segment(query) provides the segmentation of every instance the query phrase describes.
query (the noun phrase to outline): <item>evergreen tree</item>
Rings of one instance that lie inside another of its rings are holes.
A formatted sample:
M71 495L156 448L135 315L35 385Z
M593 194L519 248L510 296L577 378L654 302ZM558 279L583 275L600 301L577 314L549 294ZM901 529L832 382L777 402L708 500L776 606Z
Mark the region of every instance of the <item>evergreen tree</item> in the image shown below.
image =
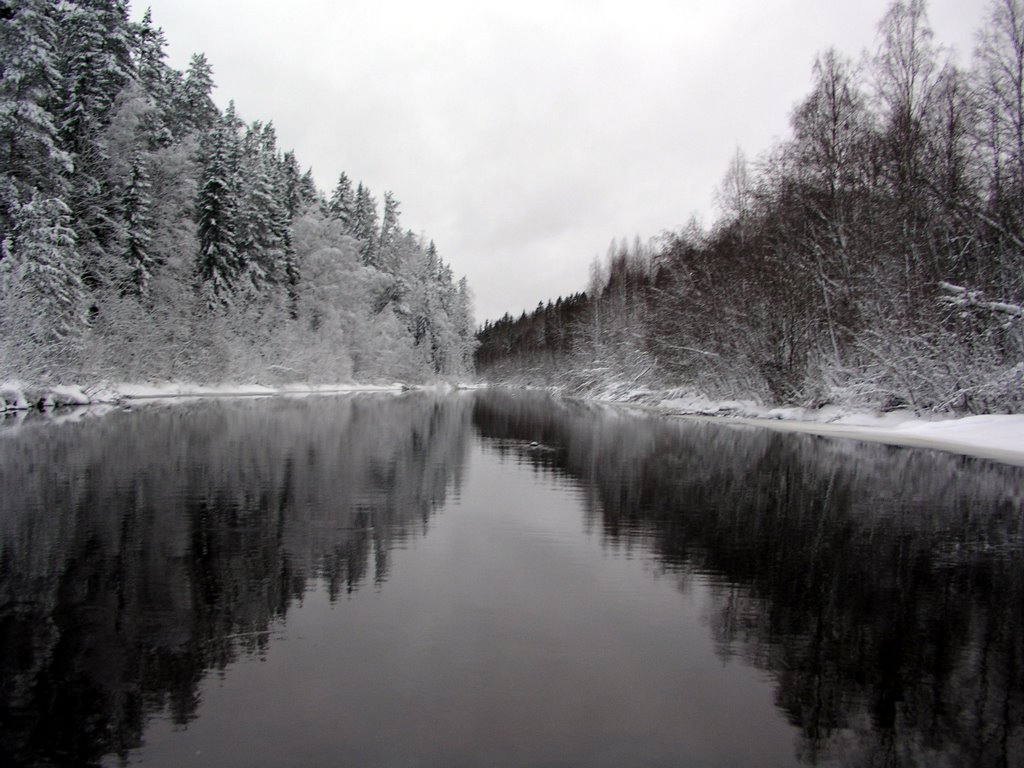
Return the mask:
M253 287L259 291L271 283L283 283L287 281L287 246L289 221L283 195L277 177L278 163L275 133L272 124L262 125L257 122L248 130L243 146L243 163L237 245L240 262L244 264Z
M196 272L211 304L231 305L233 294L244 266L238 251L236 230L239 224L238 181L240 149L237 131L237 120L232 106L207 134L204 143L204 159L199 198L197 206L199 247Z
M303 185L302 174L299 164L293 151L286 151L281 159L279 173L282 180L285 207L290 219L294 219L304 207L306 203Z
M151 10L147 9L141 22L134 28L132 54L136 79L150 99L154 109L146 117L146 131L152 138L153 147L170 145L174 139L169 127L174 123L173 114L174 103L173 99L174 79L170 67L165 63L166 53L166 39L162 29L153 25Z
M375 261L376 266L394 275L401 271L396 247L401 234L399 226L399 204L391 191L386 191L384 195L384 208L377 248L377 255Z
M364 265L379 268L377 242L377 204L367 188L360 182L357 187L354 205L354 220L350 233L353 237L361 242L360 252Z
M77 261L75 231L70 227L71 211L59 198L44 198L36 195L16 210L12 229L3 242L3 271L2 292L5 305L18 307L21 321L29 326L26 332L32 340L39 344L70 340L82 332L86 325L84 293Z
M188 69L177 94L175 108L177 123L176 136L191 133L204 134L216 125L219 113L211 97L213 87L212 68L204 54L199 53L192 55Z
M144 161L140 155L136 155L132 163L129 181L124 195L125 257L128 268L128 276L126 290L139 295L144 295L148 292L149 282L155 267L154 260L150 248L152 238L151 201L151 187L148 173Z
M326 207L326 202L323 197L317 186L312 172L312 168L308 168L300 179L298 188L299 198L303 207L318 204L323 211Z
M59 145L57 121L50 108L58 102L59 73L55 64L56 26L52 4L46 0L4 0L0 5L0 175L8 182L0 199L0 223L6 231L19 194L27 200L35 190L45 194L58 194L62 191L64 177L71 169L70 157Z
M64 112L60 129L65 148L76 156L76 160L87 157L96 134L105 123L116 98L133 73L131 57L131 31L124 3L107 0L93 0L86 2L60 4L59 64L63 81Z
M355 200L349 179L346 174L342 172L328 204L328 210L331 217L341 222L344 229L347 233L352 226L354 217Z
M58 66L61 74L63 107L59 135L64 149L70 154L73 164L66 199L71 208L83 270L83 278L89 288L97 288L110 279L120 260L120 182L109 178L110 159L100 135L109 123L115 101L132 76L130 49L130 25L124 3L107 0L91 0L87 2L59 4Z
M426 252L426 257L428 268L427 275L431 280L436 279L438 272L440 260L434 240L430 240Z

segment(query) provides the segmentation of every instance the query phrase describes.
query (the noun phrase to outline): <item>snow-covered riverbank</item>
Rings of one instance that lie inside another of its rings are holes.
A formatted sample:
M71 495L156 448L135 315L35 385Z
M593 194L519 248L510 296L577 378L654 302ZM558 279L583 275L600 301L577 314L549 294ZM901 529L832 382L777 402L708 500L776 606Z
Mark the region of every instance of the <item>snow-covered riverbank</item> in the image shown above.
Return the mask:
M384 385L356 384L294 384L279 386L269 386L257 384L233 384L205 385L192 383L172 382L156 384L118 384L84 387L71 385L49 386L36 386L24 385L19 382L6 382L0 385L0 412L110 404L140 400L153 400L198 397L251 397L287 395L291 396L370 391L400 391L408 387L400 383Z
M958 417L940 414L920 416L906 410L872 413L831 406L818 409L763 407L751 401L714 401L698 396L680 396L676 393L658 393L647 391L634 391L627 394L603 398L598 401L643 409L681 418L705 420L744 427L755 427L903 446L933 449L996 460L1001 462L1024 466L1024 415L993 414Z
M589 400L640 409L675 417L705 420L748 428L755 427L904 446L927 448L986 458L1024 466L1024 415L979 415L956 418L941 415L919 416L909 411L870 413L831 406L819 409L763 407L751 401L714 401L697 396L634 390L629 392L609 392ZM295 384L280 386L249 384L204 385L176 382L153 384L119 384L90 387L68 386L33 387L14 382L0 383L0 412L82 406L107 406L130 402L188 398L297 396L353 392L399 392L409 387L401 383L382 385L356 384Z

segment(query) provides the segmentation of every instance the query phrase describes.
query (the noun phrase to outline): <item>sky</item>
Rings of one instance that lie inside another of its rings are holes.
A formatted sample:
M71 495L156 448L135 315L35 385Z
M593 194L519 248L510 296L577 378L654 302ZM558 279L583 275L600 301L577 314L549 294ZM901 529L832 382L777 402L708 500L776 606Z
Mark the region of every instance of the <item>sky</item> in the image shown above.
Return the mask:
M499 3L475 0L150 0L154 23L167 33L169 65L184 70L192 53L203 52L214 69L215 101L223 108L232 98L242 119L274 122L280 148L293 150L328 195L341 172L369 186L380 202L387 189L401 202L401 225L431 239L458 276L466 275L474 295L477 322L532 309L540 302L586 289L592 259L604 257L613 239L651 238L682 227L695 215L706 227L716 220L715 191L738 147L752 160L788 135L792 108L809 93L814 57L831 46L854 59L877 48L877 27L889 0L513 0ZM984 0L930 0L928 8L935 39L966 65L989 3ZM137 0L131 13L138 20L148 6Z

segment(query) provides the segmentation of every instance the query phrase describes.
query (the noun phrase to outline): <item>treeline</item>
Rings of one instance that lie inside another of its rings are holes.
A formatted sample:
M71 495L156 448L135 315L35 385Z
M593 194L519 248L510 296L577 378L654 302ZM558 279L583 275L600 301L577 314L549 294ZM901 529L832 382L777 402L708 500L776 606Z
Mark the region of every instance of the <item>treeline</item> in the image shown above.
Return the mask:
M574 296L572 314L549 313L545 305L530 315L484 324L476 360L484 376L496 379L565 384L582 391L598 389L611 380L624 386L681 387L712 396L754 397L767 402L810 404L837 402L943 410L1021 410L1024 401L1024 1L992 0L970 67L962 68L932 37L923 0L897 0L880 23L878 51L860 63L828 50L814 63L812 92L792 111L792 136L752 163L738 150L718 191L722 217L709 231L694 223L647 246L614 244L605 263L596 265L586 297Z
M322 193L292 152L280 149L272 123L242 121L232 104L222 112L211 99L214 82L210 62L196 53L184 73L165 64L165 38L148 13L135 24L124 0L0 0L0 379L99 381L105 378L282 381L402 378L415 380L463 373L470 365L474 341L469 289L440 258L433 243L401 227L399 200L386 191L381 212L372 191L342 174L330 199Z

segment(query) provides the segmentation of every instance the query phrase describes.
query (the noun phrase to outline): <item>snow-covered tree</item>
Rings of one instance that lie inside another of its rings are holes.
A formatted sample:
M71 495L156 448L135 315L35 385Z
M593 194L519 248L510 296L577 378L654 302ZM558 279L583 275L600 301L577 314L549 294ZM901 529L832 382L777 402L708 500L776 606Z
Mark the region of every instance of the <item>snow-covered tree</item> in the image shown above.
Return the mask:
M176 85L173 71L166 63L166 38L162 29L153 25L151 10L147 9L140 23L132 29L132 58L136 80L149 98L154 109L146 115L146 131L154 147L171 145L173 138L170 127L173 123L174 91Z
M247 132L244 140L239 185L240 196L236 232L236 244L239 257L255 290L261 290L271 283L284 282L287 232L289 221L283 198L277 185L278 164L275 133L272 124L262 125L257 121Z
M20 193L27 199L35 190L45 194L57 194L62 190L64 177L71 169L70 158L58 142L58 124L52 109L58 102L60 75L55 64L56 21L52 4L46 0L5 0L0 6L0 173L9 183L8 190L0 201L0 223L7 225Z
M8 321L14 321L31 340L43 345L56 341L65 341L79 335L86 327L85 298L76 251L76 235L70 225L71 211L59 198L44 198L37 195L17 209L11 230L3 242L3 259L2 294Z
M399 221L399 209L400 205L391 191L385 191L384 196L384 208L377 245L377 255L374 261L377 267L396 275L400 269L400 261L398 253L398 243L401 236Z
M203 53L197 53L192 56L184 79L176 90L174 112L176 120L176 134L197 133L201 135L212 129L216 124L219 113L211 97L213 86L212 67Z
M378 233L377 204L369 190L360 182L357 187L354 204L354 217L350 232L353 237L362 243L360 251L364 264L379 268L377 243Z
M137 24L129 23L125 0L0 0L0 349L0 377L184 377L205 381L227 377L266 380L428 377L432 368L428 342L417 346L407 326L421 243L399 229L397 201L388 193L383 226L378 223L376 201L364 185L355 194L343 173L330 205L292 151L280 152L272 123L244 124L230 106L222 116L212 100L212 66L197 53L184 73L166 65L166 38L148 11ZM430 293L437 295L437 270L430 270Z
M204 158L200 191L197 205L199 248L196 270L201 284L208 295L210 302L229 305L241 274L245 266L238 251L237 230L239 223L239 166L241 149L237 131L237 120L232 107L206 135L203 148Z
M152 205L149 175L141 155L136 155L133 159L128 183L124 196L125 258L128 267L127 290L140 295L146 295L155 265L151 250L152 230L151 209Z
M347 232L352 225L355 211L355 200L350 180L343 171L339 177L337 184L331 195L328 205L329 214L340 222Z

